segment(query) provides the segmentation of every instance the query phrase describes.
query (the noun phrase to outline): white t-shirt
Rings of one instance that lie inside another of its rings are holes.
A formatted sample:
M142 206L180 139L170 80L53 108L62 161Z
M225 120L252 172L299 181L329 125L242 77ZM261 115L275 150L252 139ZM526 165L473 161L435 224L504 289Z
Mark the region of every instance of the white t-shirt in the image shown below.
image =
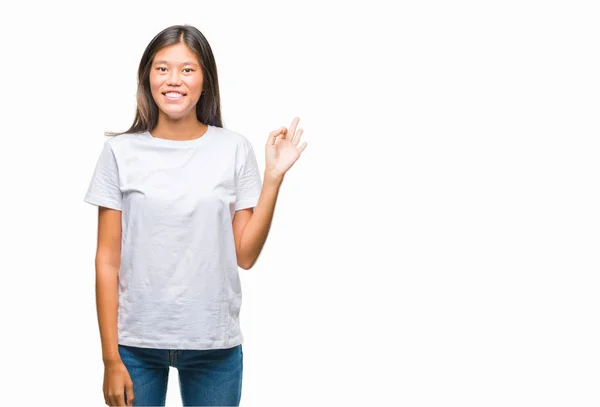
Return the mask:
M124 134L106 140L84 200L89 203L122 211L122 247L118 289L118 344L131 346L166 349L225 349L244 343L239 321L242 296L232 226L234 211L256 206L263 185L252 144L242 135L220 127L210 126L205 134L194 140L179 141L155 138L149 132Z

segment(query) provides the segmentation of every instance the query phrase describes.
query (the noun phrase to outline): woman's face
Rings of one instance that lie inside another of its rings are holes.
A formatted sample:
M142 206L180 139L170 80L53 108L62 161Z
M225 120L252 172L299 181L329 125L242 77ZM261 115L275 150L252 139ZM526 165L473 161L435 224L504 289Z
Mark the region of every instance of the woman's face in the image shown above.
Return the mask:
M149 77L150 86L152 95L160 111L171 119L179 119L195 113L196 105L201 95L203 84L203 77L201 68L195 55L183 42L161 49L154 57Z

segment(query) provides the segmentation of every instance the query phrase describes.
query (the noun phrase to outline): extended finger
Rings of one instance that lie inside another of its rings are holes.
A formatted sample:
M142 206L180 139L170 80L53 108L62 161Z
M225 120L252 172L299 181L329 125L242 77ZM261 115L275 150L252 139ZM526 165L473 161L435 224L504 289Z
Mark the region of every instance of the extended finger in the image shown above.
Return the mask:
M294 145L298 145L299 142L302 134L303 133L303 129L298 129L298 130L295 135L294 135L292 140L291 140Z
M298 149L299 153L302 153L306 147L308 143L306 141L301 144L303 145L300 145Z
M296 130L297 125L299 121L299 117L295 117L292 122L289 133L290 134L294 137Z

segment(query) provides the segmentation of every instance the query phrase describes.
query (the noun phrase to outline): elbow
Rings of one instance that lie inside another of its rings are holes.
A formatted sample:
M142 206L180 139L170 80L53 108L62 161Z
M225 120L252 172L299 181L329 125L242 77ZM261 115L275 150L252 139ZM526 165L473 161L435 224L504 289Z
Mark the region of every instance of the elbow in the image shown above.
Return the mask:
M245 270L250 270L253 266L255 262L255 260L249 259L244 259L238 258L238 262L237 262L239 267Z

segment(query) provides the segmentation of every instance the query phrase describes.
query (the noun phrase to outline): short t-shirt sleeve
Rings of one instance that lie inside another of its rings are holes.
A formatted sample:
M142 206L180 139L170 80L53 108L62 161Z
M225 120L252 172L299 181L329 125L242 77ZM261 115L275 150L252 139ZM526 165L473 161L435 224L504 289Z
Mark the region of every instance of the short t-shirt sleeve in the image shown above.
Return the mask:
M238 148L236 159L236 199L234 207L235 211L247 208L255 207L258 201L262 187L262 182L258 165L252 144L245 138Z
M84 201L93 205L105 207L118 210L122 210L122 194L119 181L119 173L116 159L110 144L106 141L97 162L87 191L84 198Z

